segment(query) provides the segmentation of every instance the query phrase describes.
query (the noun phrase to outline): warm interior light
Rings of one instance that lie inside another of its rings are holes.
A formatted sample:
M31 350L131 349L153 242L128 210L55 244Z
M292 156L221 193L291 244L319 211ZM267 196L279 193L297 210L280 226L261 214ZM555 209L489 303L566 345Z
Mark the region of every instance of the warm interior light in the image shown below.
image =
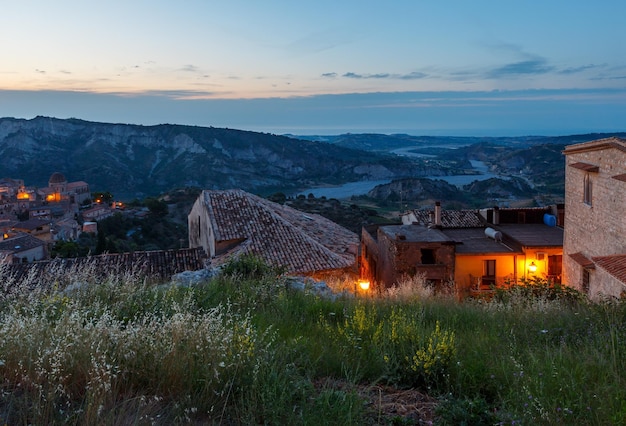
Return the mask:
M530 272L534 273L535 271L536 273L537 267L534 262L531 262L531 263L528 268Z
M366 291L368 290L370 286L370 282L367 280L359 280L358 283L361 290Z

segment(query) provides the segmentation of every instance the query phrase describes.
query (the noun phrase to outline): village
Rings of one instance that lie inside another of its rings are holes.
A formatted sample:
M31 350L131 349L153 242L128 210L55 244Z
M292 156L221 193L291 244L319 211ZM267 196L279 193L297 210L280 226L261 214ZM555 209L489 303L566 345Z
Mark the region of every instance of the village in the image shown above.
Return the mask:
M563 153L566 161L565 203L542 207L508 208L494 206L473 210L445 210L438 201L429 209L404 211L396 224L365 226L358 235L319 215L300 211L241 190L203 190L188 215L189 248L171 252L151 252L102 255L98 259L123 259L127 262L149 259L147 269L162 276L193 269L216 268L233 258L244 255L258 256L270 265L280 266L289 274L323 279L335 275L348 275L367 292L374 293L393 286L406 277L420 276L438 292L450 291L459 299L482 294L514 284L540 279L553 285L568 285L597 300L607 297L622 298L626 292L626 217L615 213L626 211L624 188L626 182L626 141L617 137L567 146ZM80 232L97 233L97 222L112 215L123 204L92 202L87 182L70 182L60 173L53 173L47 187L37 189L24 186L24 181L5 178L0 181L0 226L4 236L0 246L5 263L17 264L49 262L48 246L52 241L76 239Z

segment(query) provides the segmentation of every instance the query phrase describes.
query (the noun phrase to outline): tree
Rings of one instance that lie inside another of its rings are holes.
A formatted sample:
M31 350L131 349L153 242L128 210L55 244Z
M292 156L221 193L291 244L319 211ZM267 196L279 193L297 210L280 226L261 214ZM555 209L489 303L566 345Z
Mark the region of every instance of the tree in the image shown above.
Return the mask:
M113 194L107 191L101 191L99 192L93 192L92 195L92 199L99 203L110 205L113 200Z
M168 207L166 202L150 197L144 200L145 205L155 217L165 217L168 213Z

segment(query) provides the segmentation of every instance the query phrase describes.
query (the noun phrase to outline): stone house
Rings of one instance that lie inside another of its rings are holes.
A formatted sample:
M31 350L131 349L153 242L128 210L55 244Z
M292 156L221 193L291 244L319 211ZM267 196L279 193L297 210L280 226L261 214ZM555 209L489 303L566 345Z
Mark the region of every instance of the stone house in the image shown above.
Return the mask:
M4 255L4 262L31 262L44 259L47 257L46 243L43 241L29 234L19 234L10 238L0 241L0 250Z
M11 229L11 233L26 233L38 238L43 241L48 242L52 241L51 225L51 221L37 218L33 218L25 221L19 222L14 223Z
M108 206L100 204L93 205L94 206L84 210L81 213L85 221L97 221L105 219L113 215L116 212Z
M228 190L222 191L204 190L194 204L188 216L189 244L191 248L202 247L211 259L212 266L220 265L234 257L249 254L261 257L269 264L286 268L289 273L314 276L319 274L352 271L356 266L356 259L358 247L358 236L352 232L321 216L302 212L287 206L272 202L241 190Z
M566 160L565 181L565 203L566 207L564 245L564 282L588 294L591 299L598 299L605 296L622 297L626 294L626 213L626 144L626 140L618 138L608 138L567 146L563 152Z
M563 229L556 225L557 207L545 208L464 210L444 210L438 202L434 210L416 210L405 213L402 217L403 224L362 228L360 277L372 281L380 287L388 287L398 283L405 275L412 276L419 273L436 286L454 280L457 297L462 298L474 292L489 290L494 287L501 287L533 277L539 277L560 283L561 276ZM543 221L547 216L549 224Z

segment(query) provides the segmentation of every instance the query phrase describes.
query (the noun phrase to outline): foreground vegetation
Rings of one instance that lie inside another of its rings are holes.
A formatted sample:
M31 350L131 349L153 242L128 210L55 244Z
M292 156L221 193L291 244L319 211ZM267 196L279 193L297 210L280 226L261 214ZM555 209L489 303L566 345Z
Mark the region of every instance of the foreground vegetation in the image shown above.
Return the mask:
M338 424L624 424L626 420L626 305L616 302L591 305L571 291L555 291L539 285L513 289L488 301L455 302L446 297L433 297L420 280L410 280L376 298L346 293L324 298L311 292L298 290L275 270L249 258L230 264L219 276L195 286L156 285L133 273L98 278L88 267L49 277L52 291L33 291L29 285L3 293L0 302L0 422L8 424ZM406 410L390 410L380 403L391 393L418 390L424 401L403 401ZM351 284L336 282L331 285L351 289Z

